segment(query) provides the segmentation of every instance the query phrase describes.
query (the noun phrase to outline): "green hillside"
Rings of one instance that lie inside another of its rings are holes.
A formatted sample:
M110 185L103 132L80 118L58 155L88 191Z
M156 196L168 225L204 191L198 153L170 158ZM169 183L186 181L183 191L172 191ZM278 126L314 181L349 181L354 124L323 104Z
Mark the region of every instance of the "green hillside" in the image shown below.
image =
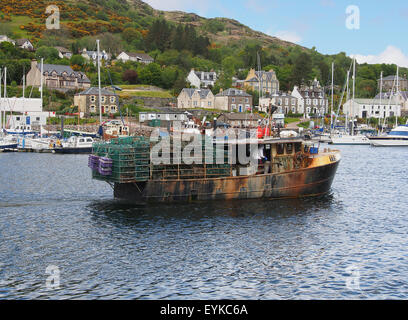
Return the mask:
M146 66L133 63L118 63L103 68L102 79L104 84L142 84L159 86L170 91L175 95L186 85L185 78L191 68L202 70L215 70L220 72L220 78L213 91L217 92L222 88L229 88L232 83L232 77L245 78L249 69L257 66L257 53L260 54L263 69L268 70L272 68L276 71L283 90L292 90L293 86L316 78L327 87L331 81L330 69L332 61L336 62L335 84L342 88L351 60L344 52L334 55L324 55L317 52L314 48L308 49L253 30L237 21L226 18L206 19L195 14L180 12L167 12L156 10L140 0L78 0L58 1L36 0L1 0L0 5L0 34L6 34L15 39L28 37L38 50L35 54L22 53L3 46L0 49L0 66L7 65L10 71L10 80L20 84L23 71L27 72L29 67L29 59L44 57L47 63L70 64L74 69L85 71L94 84L97 80L95 66L86 62L78 53L84 48L91 50L96 49L96 39L101 39L101 48L115 56L122 51L148 52L155 59L156 63ZM377 91L376 81L383 70L385 76L396 73L396 65L358 65L357 95L361 97L372 97ZM45 23L47 16L44 9L50 4L56 4L61 10L61 30L46 30ZM61 46L71 49L75 55L71 60L59 59L53 46ZM408 69L402 69L401 74L408 73Z

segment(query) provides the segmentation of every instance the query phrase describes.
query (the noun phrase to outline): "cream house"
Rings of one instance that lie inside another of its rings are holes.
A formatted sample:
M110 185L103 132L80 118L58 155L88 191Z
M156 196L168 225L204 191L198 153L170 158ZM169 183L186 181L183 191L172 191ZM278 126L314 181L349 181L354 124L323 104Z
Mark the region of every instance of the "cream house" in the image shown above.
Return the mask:
M177 107L182 109L189 108L197 108L210 109L214 109L214 101L215 101L213 93L208 89L204 89L184 88L181 92L177 99Z
M279 82L276 75L275 71L272 69L267 72L265 71L254 71L256 70L251 68L244 82L244 88L250 89L254 91L263 92L263 94L274 94L279 92Z
M86 75L82 72L75 71L69 66L63 65L43 64L43 85L51 89L71 90L74 89L85 89L90 87L91 82ZM41 86L41 65L34 60L31 64L31 68L27 75L27 86Z
M93 113L99 114L99 89L95 87L91 87L91 88L79 93L74 96L74 106L78 107L78 111L85 114L87 116ZM103 114L113 114L118 112L119 108L119 99L118 95L106 89L101 89L101 105Z

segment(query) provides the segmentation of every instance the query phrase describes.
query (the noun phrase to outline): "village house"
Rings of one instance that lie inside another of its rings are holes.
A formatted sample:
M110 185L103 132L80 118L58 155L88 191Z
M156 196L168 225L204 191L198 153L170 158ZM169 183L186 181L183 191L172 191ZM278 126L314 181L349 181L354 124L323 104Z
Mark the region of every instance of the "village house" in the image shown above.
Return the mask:
M117 57L117 60L119 60L125 63L125 62L129 61L140 62L138 63L148 64L154 62L154 59L150 56L148 54L142 53L125 52L121 52Z
M231 112L240 112L251 111L253 106L252 102L253 100L252 96L244 91L237 89L231 88L224 91L222 89L215 97L215 109Z
M69 50L63 47L57 46L55 47L54 47L58 52L61 59L65 58L70 59L72 56L72 52Z
M210 89L204 89L184 88L181 92L177 99L177 107L183 109L192 108L214 109L214 96Z
M303 113L303 110L298 110L298 98L292 95L291 92L287 93L279 92L279 93L266 97L261 97L259 100L259 110L266 113L270 113L270 105L278 107L277 113L289 114L290 113Z
M382 91L385 92L389 92L394 88L395 91L397 88L397 79L396 75L392 75L390 76L384 77L382 80L382 87L383 85ZM398 82L399 90L402 91L407 91L408 89L408 81L406 75L404 77L400 77L398 78ZM381 79L378 79L378 88L380 92L381 83Z
M99 114L99 89L96 87L91 87L86 90L82 92L78 93L74 96L74 106L78 107L78 111L86 116L88 116L95 113ZM119 96L109 90L105 89L101 89L101 105L103 114L114 114L118 112L119 108Z
M75 71L69 66L63 65L43 64L43 85L51 89L65 90L78 89L85 89L90 87L91 82L86 75L82 72ZM39 64L34 59L31 64L31 68L27 75L27 86L34 86L38 87L41 86L41 64Z
M397 103L401 106L401 116L408 116L408 91L400 91L398 92L393 94L393 96L391 99L395 99ZM390 92L386 92L381 94L379 94L374 98L377 100L383 100L380 102L387 103L390 99L391 93Z
M279 92L279 82L273 69L269 70L268 72L264 71L254 71L256 70L251 68L244 82L244 87L253 91L263 92L263 94L275 94Z
M10 38L6 35L0 35L0 43L4 42L8 42L13 44L14 45L17 43L12 39Z
M98 59L98 52L96 51L90 51L85 48L84 48L81 55L88 61L92 61L95 65L97 63ZM109 61L111 58L111 54L106 52L104 49L103 51L99 52L99 58L100 60Z
M355 118L356 117L365 119L368 118L382 118L396 116L401 117L401 105L399 105L396 99L392 98L391 100L364 99L354 99L353 103L353 99L348 100L343 106L343 113L349 117Z
M19 48L31 51L34 51L34 47L32 43L27 39L18 39L17 41L16 39L16 44Z
M223 113L217 118L217 122L225 123L230 125L231 127L240 128L257 127L259 123L263 120L263 117L256 113Z
M303 113L306 117L315 116L320 116L328 112L328 100L325 94L324 89L320 84L316 77L310 86L304 85L299 86L301 87L295 86L291 95L298 99L298 104L297 113Z
M217 76L216 72L210 71L212 72L195 71L193 68L188 75L186 81L189 82L192 87L199 88L208 88L209 86L214 87L215 83L217 80Z

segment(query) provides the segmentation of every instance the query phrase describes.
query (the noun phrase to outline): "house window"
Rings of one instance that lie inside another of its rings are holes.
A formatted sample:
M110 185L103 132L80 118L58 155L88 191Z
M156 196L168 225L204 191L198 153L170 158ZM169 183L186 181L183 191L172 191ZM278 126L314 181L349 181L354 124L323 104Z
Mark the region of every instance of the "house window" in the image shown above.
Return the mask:
M90 108L90 112L93 112L91 113L95 112L96 108L95 105L91 105Z
M235 98L233 96L232 100L232 103L235 103Z
M95 96L91 96L90 99L91 102L95 102L96 99Z
M110 98L110 102L113 103L114 103L116 99L115 100L115 96L111 96Z
M116 106L111 106L111 112L114 113L116 112Z
M106 97L104 96L102 96L101 99L102 102L104 103L106 99Z
M245 101L247 103L249 103L249 98L246 98Z
M208 101L208 106L211 107L212 105L211 101Z
M194 101L193 104L195 107L199 104L198 103L197 101Z

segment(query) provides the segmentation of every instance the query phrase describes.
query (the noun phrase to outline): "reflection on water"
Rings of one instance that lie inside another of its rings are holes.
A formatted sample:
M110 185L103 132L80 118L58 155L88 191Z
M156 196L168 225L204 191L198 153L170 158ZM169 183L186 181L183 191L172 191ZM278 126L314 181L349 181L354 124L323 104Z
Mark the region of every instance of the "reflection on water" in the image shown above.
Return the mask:
M343 147L342 152L343 159L331 193L323 197L280 201L250 200L143 205L114 200L109 185L91 180L86 156L58 156L47 154L1 154L0 189L0 298L64 298L187 299L241 299L404 298L408 297L407 231L408 221L406 210L408 192L406 186L406 149L383 150L365 147ZM57 266L61 272L60 289L47 290L45 283L48 276L45 272L48 265ZM350 266L360 271L360 289L347 288Z

